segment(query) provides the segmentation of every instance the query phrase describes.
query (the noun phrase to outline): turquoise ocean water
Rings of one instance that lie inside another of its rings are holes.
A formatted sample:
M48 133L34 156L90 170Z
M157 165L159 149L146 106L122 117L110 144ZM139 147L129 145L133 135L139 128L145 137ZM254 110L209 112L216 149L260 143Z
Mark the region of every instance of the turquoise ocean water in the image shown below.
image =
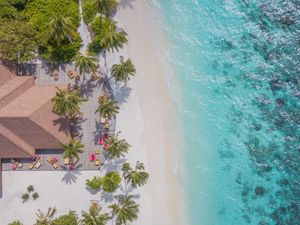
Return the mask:
M170 44L170 57L182 90L182 100L178 105L183 124L185 145L182 151L185 168L184 177L181 177L188 214L189 224L195 225L300 225L300 219L300 76L300 1L292 0L156 0L164 23L164 31Z

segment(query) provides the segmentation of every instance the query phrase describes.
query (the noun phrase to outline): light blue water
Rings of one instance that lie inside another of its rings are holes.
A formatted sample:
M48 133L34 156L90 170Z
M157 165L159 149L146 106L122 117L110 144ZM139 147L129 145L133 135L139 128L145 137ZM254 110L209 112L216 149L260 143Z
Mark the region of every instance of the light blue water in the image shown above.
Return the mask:
M179 107L184 127L185 139L185 147L182 151L186 166L183 181L190 225L300 225L300 115L300 70L300 16L300 1L290 0L156 0L163 17L166 34L171 46L171 59L182 90L182 102Z

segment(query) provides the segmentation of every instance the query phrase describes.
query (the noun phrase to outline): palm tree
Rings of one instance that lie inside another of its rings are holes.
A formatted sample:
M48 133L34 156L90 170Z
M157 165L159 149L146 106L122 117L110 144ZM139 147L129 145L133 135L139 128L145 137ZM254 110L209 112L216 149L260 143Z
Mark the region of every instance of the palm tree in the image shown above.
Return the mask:
M146 184L148 180L149 176L149 175L145 170L144 164L138 161L137 161L134 169L132 168L131 167L129 163L124 163L122 167L123 175L124 178L127 183L132 184L130 185L134 188L136 188L138 185L139 187Z
M99 101L99 105L97 110L96 111L99 115L102 118L106 118L106 117L110 118L114 117L118 112L119 114L119 107L117 106L118 102L114 100L107 98L100 98Z
M139 206L132 198L132 196L118 196L118 204L114 204L109 206L112 210L112 214L114 218L115 216L116 221L115 225L125 225L129 222L133 222L134 221L138 218Z
M70 42L77 37L76 28L73 23L71 18L69 17L64 17L60 15L58 15L52 14L52 17L49 24L48 33L52 38L54 40L58 42L63 40L68 39Z
M105 225L111 218L108 213L100 214L101 210L101 207L97 206L95 207L91 206L89 210L89 212L82 212L82 217L83 217L81 221L83 224L84 225Z
M120 186L121 178L118 172L110 172L101 178L101 186L102 190L103 190L110 193L114 192Z
M135 66L130 58L128 59L124 62L123 57L121 57L120 62L120 64L114 64L111 69L111 74L114 79L119 82L120 81L127 83L130 79L130 75L133 76L136 74L136 70Z
M14 222L7 224L10 225L23 225L23 223L22 223L18 220L17 220L13 221Z
M75 64L76 70L78 67L80 75L88 74L93 73L95 73L97 70L97 60L94 56L90 55L86 56L81 54L82 53L79 53L75 56L74 61L75 59Z
M62 144L63 150L64 148L64 152L63 154L64 158L66 158L70 159L71 162L73 158L76 158L76 160L79 160L79 153L82 153L83 151L82 149L84 146L79 140L71 139L68 144Z
M116 135L108 137L105 142L106 143L108 147L106 149L107 154L106 154L108 158L112 159L117 158L124 157L125 153L127 153L129 150L130 146L125 139L118 140L120 139L118 137L119 133L116 134Z
M117 8L118 4L119 3L115 0L94 0L94 7L96 8L100 15L100 29L102 25L102 16L105 15L107 17L112 14L113 11Z
M56 96L52 99L53 104L54 103L53 107L53 111L59 115L62 115L67 116L70 118L72 118L77 115L80 111L80 104L81 104L85 101L81 96L79 91L71 89L70 83L67 88L64 90L57 88L58 92L56 92Z
M105 36L101 39L100 44L103 48L108 50L114 52L114 48L117 51L119 51L119 48L123 48L124 44L125 44L128 42L127 37L127 33L124 31L116 31L116 26L113 22L113 24L109 25L107 32L105 32Z
M55 213L56 213L56 209L55 207L53 208L49 207L47 213L48 214L45 214L40 210L39 209L37 214L36 212L37 217L35 225L50 225Z

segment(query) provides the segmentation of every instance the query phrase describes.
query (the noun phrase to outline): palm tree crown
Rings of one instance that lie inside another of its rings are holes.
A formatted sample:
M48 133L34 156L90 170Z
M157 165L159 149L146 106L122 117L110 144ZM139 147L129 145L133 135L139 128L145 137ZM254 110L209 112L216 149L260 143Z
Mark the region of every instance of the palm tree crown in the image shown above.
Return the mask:
M45 214L40 210L39 209L37 214L36 212L37 217L35 225L50 225L51 222L56 212L56 208L53 208L49 207L47 213L48 214Z
M79 91L71 89L70 85L68 85L67 89L63 90L62 90L58 88L57 87L58 91L52 101L54 103L53 107L53 111L59 115L62 115L67 116L71 118L73 117L80 112L80 105L85 101L81 96Z
M112 214L114 218L115 216L116 221L115 225L125 225L129 222L131 222L135 221L138 217L139 207L136 203L132 198L132 196L118 196L118 204L114 204L109 206L112 210Z
M105 225L111 218L108 213L101 214L101 207L95 206L97 207L90 207L89 212L84 212L83 210L82 215L83 219L80 221L84 224L82 225Z
M110 193L114 192L120 186L121 178L118 172L110 172L101 178L101 186L102 190L103 190Z
M116 31L116 26L115 24L111 24L108 28L108 30L105 34L105 35L100 42L101 47L102 46L109 51L115 52L114 51L114 50L119 51L119 48L123 48L124 44L125 44L128 42L127 37L127 33L124 31Z
M100 114L99 115L100 117L105 118L107 117L110 118L114 117L119 111L119 107L117 106L118 102L114 100L107 98L100 98L99 101L99 105L97 110L95 111Z
M124 63L123 58L121 58L121 63L119 64L114 64L111 69L111 72L112 78L113 76L116 81L128 82L130 79L130 75L133 76L135 75L136 71L135 65L133 64L131 58L127 59Z
M79 70L80 75L86 74L95 73L97 69L97 59L93 56L89 55L87 56L83 55L80 53L78 53L75 57L75 65L76 69L80 69Z
M118 134L114 135L116 136L111 136L106 139L105 143L106 143L108 147L106 148L107 152L107 157L111 159L116 158L124 157L125 153L127 153L129 150L130 146L125 139L121 139L121 141L118 137Z
M76 32L76 28L73 23L70 17L64 17L60 15L56 15L54 14L53 13L52 18L49 24L49 34L53 39L57 41L61 41L67 39L71 42L72 40L76 38L77 34Z
M84 146L80 141L73 139L67 144L62 144L62 146L64 149L64 157L69 159L72 160L74 158L79 159L79 153L82 153L83 151L83 149L82 149Z
M115 0L94 0L94 6L100 14L101 15L105 15L107 17L112 14L113 11L117 8L118 4L119 3Z
M124 163L122 167L123 175L126 181L127 182L131 184L133 188L139 187L146 184L148 180L149 176L149 175L145 170L144 164L138 161L137 161L134 169L132 168L131 167L129 163Z

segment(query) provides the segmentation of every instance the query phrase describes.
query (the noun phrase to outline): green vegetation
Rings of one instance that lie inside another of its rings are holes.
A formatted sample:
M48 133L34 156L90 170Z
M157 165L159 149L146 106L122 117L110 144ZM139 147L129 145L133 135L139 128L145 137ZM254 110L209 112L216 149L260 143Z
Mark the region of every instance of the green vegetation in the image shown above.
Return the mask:
M29 200L30 195L28 193L24 193L21 197L23 200L23 202L25 202Z
M83 0L83 7L82 5L83 19L86 24L87 24L91 23L95 17L97 13L97 9L96 9L94 4L94 0Z
M96 176L95 176L90 180L91 179L86 180L86 185L92 189L95 190L99 190L101 187L101 178Z
M70 117L68 118L73 118L80 113L80 105L85 101L81 96L80 92L77 90L72 89L70 85L68 85L68 87L64 90L57 88L58 92L57 90L56 96L52 99L53 105L53 111L57 114L63 116Z
M75 57L75 65L76 69L79 69L80 76L81 75L93 73L95 73L97 70L97 58L91 55L86 56L81 54L82 53L78 53Z
M102 189L106 192L112 193L113 192L120 187L121 177L118 172L110 172L101 178L101 185Z
M57 208L53 208L49 207L47 213L45 214L40 210L39 209L37 214L36 212L37 217L36 222L34 225L51 225L51 222L57 210L55 209Z
M118 138L118 134L117 134L113 136L109 136L106 141L106 142L108 146L106 150L107 154L106 154L109 159L112 159L124 157L125 155L129 150L130 146L125 139L120 139Z
M123 174L123 176L127 183L128 183L134 188L142 186L146 184L148 180L149 176L149 175L145 170L144 164L138 161L137 161L134 169L132 168L128 162L123 164L122 168Z
M109 98L100 98L99 101L99 105L97 110L96 111L99 115L100 117L105 118L111 118L115 116L119 111L118 102Z
M136 220L138 217L139 207L137 203L132 199L132 196L117 196L118 202L119 203L108 206L112 209L112 214L115 219L115 224L118 225L125 225L129 223L127 222L132 222Z
M103 225L107 224L107 223L111 218L108 213L101 214L101 208L97 206L95 207L90 207L89 212L82 212L82 217L83 217L81 221L83 224L84 225Z
M79 220L77 215L75 211L69 211L69 213L64 215L59 216L59 217L52 220L50 224L51 225L79 225Z
M119 82L127 82L130 80L130 76L134 76L136 74L136 70L135 66L130 58L125 61L124 61L122 57L121 56L120 64L114 64L111 69L111 74L114 79Z
M18 220L17 220L13 221L14 222L7 224L10 225L24 225Z
M77 160L79 160L79 153L82 153L83 151L84 146L79 140L71 139L68 144L62 144L63 150L64 148L64 152L63 154L64 158L67 158L71 160L69 161L73 161L74 157Z
M34 191L34 189L33 185L29 185L27 188L27 190L29 193Z
M79 24L79 13L77 1L71 0L33 0L29 1L25 0L16 0L12 1L0 0L0 23L1 27L0 34L0 50L1 58L8 60L19 62L25 62L34 58L36 53L38 52L42 58L47 60L52 63L58 63L69 62L77 53L81 45L81 41L77 32L77 28Z
M34 193L33 193L32 197L35 201L38 197L39 199L39 196L37 192L36 192Z

